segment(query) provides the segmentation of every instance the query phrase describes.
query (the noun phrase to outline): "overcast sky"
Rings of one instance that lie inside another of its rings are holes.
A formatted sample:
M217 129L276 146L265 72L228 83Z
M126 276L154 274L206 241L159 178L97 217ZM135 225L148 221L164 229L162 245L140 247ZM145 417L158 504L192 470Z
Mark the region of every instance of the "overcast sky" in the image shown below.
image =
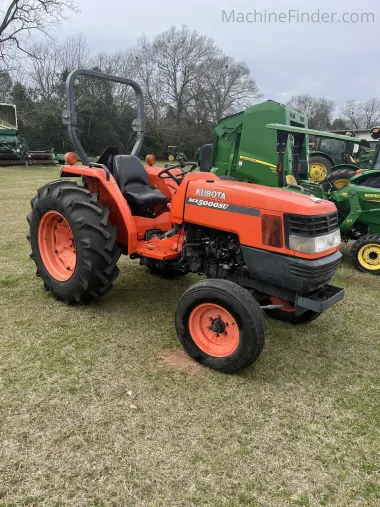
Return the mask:
M174 25L186 24L191 28L213 38L222 50L236 59L246 61L265 98L284 102L293 94L304 93L331 98L339 104L349 99L364 99L380 95L378 56L380 33L380 0L265 0L107 0L103 2L92 0L76 0L82 13L71 16L71 21L59 29L62 37L79 31L85 34L93 50L110 52L131 47L142 33L152 36ZM294 19L290 22L259 22L261 13L263 21L265 13L276 13L278 18L283 11L282 21L287 19L289 9L293 15L305 13L304 20L313 13L327 13L324 19L331 19L331 14L335 12L335 22L298 22ZM363 13L373 13L374 22L342 22L343 13L354 13L353 20ZM256 8L256 23L237 23L239 13L248 14L247 19L252 20ZM230 15L233 9L236 23L222 21L222 10Z

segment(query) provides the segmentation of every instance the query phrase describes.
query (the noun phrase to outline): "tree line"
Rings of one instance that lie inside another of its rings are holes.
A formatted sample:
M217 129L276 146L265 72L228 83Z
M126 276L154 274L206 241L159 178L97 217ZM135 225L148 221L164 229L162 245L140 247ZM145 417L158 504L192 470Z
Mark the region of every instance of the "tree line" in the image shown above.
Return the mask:
M324 98L316 98L309 95L308 94L292 96L286 105L308 116L308 120L309 128L321 130L350 130L369 129L380 123L380 99L373 98L363 101L350 100L346 102L338 109L334 101Z
M62 43L54 42L50 40L29 46L28 50L34 57L25 60L21 68L13 71L3 71L0 75L0 101L16 103L18 113L20 134L26 138L30 146L64 152L69 146L66 130L61 121L61 112L65 105L64 86L65 80L71 69L88 68L136 80L143 89L146 109L146 140L144 144L145 152L153 152L161 157L166 155L168 145L175 145L192 157L198 147L213 139L213 127L221 117L238 111L258 100L261 94L246 64L235 60L218 48L213 40L184 26L180 28L173 27L159 34L151 40L144 36L138 40L136 46L130 50L93 54L83 34L71 37ZM87 152L92 155L98 155L107 144L117 145L121 150L128 150L133 143L132 120L135 116L135 104L133 91L125 86L83 77L78 80L77 92L78 128L79 135Z

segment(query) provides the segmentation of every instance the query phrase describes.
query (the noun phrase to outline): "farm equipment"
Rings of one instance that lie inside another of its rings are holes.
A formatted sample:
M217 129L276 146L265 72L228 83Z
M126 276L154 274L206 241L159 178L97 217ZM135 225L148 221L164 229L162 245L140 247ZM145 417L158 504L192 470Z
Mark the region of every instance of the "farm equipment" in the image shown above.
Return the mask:
M353 175L357 169L361 168L366 169L370 168L374 150L371 150L368 142L363 139L358 142L352 142L357 138L355 132L348 132L345 134L353 139L351 141L334 138L317 137L312 150L309 155L309 162L310 168L309 170L310 180L316 183L320 183L325 180L332 171L345 169L347 174Z
M252 182L269 186L277 186L276 159L274 148L276 141L276 134L264 127L269 123L277 123L300 127L307 127L307 117L275 101L270 100L247 108L243 111L221 119L215 129L217 138L216 143L206 145L201 149L200 166L200 171L211 171L221 177L235 178L241 181ZM301 156L301 169L306 175L308 166L308 150L306 146ZM284 159L285 171L288 171L289 160L291 156L290 147L286 150L290 155Z
M344 241L354 240L355 242L351 249L353 264L359 270L365 273L380 275L380 169L374 169L380 166L380 148L378 144L373 163L373 169L367 170L356 170L356 175L347 180L340 180L333 179L339 171L329 174L324 192L320 186L301 180L299 176L298 165L299 154L302 150L302 146L306 143L308 135L330 136L332 134L281 125L271 124L266 127L277 131L277 147L278 159L277 170L279 187L284 187L286 183L283 171L285 152L291 138L293 157L293 173L296 185L291 184L288 186L289 190L305 192L304 187L311 193L320 197L327 198L335 204L338 210L341 235Z
M168 161L172 163L172 162L177 161L180 163L184 163L188 161L188 159L185 153L177 151L178 146L168 146Z
M143 98L139 85L134 81L89 70L76 70L68 76L66 84L67 108L63 113L63 121L68 127L69 136L84 165L75 165L77 158L74 152L66 155L66 163L61 169L61 179L43 186L31 202L32 210L28 217L32 257L46 289L58 299L68 303L87 304L98 300L110 290L119 272L117 263L121 254L128 255L157 275L173 278L192 273L206 275L207 279L190 286L180 298L175 314L175 326L178 337L187 353L198 362L222 372L233 372L246 368L258 358L264 346L265 332L264 312L277 319L297 324L310 322L343 298L343 289L328 285L340 262L340 235L336 208L332 203L296 193L290 201L287 191L220 179L216 174L193 172L197 164L187 167L145 167L137 156L143 142L144 129ZM137 136L131 155L121 155L108 148L98 163L90 163L76 134L75 91L74 83L78 75L85 75L131 86L137 95L138 117L132 124ZM69 180L82 176L82 184Z
M30 151L25 139L20 137L17 128L17 121L16 106L9 104L0 104L0 166L31 165L54 165L54 155L52 151Z
M215 129L217 138L216 143L205 145L202 149L200 163L200 171L211 171L221 177L232 177L239 180L271 186L277 186L276 166L277 162L274 147L277 141L276 133L267 129L265 125L273 123L294 127L307 128L307 117L277 102L269 100L259 104L249 107L244 111L221 119ZM300 174L303 180L313 181L309 173L309 139L307 139L299 156ZM321 131L324 139L341 143L360 144L364 140ZM284 175L293 175L291 145L289 142L284 159ZM347 166L337 166L337 168L344 168Z
M220 121L216 128L217 140L214 145L205 145L202 150L200 170L218 175L221 179L232 179L274 187L283 187L293 192L305 192L322 199L328 199L336 205L339 211L339 223L343 240L356 240L352 250L353 262L356 268L363 272L380 275L380 249L374 246L380 239L379 217L380 211L380 193L377 189L378 184L376 170L380 170L379 143L370 169L365 171L345 165L338 165L320 185L310 181L307 163L309 136L326 139L360 144L362 140L358 138L302 128L299 124L307 124L307 119L280 104L270 101L248 108L245 112L230 116ZM270 130L262 122L272 118L281 116L286 119L286 124L269 124ZM370 250L360 250L366 245L370 245L371 264L360 257ZM281 171L274 149L275 144L281 151ZM380 128L373 128L371 134L374 139L380 138Z

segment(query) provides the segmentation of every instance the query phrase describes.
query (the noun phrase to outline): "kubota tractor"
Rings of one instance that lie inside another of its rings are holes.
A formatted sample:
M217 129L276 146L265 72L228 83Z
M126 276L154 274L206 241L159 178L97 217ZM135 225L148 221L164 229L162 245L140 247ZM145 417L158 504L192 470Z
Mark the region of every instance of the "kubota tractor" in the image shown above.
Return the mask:
M189 287L181 297L175 312L175 325L178 338L189 355L197 361L219 371L232 372L246 368L258 358L264 346L265 332L264 311L274 318L297 324L310 322L343 298L344 290L328 285L340 262L338 216L334 205L327 201L278 189L238 182L221 180L216 174L193 172L195 164L188 168L171 168L145 167L137 156L143 141L143 98L140 87L134 81L87 70L76 70L69 75L66 83L67 107L63 114L72 142L84 165L74 165L78 157L67 154L66 163L61 169L61 179L42 186L31 202L32 210L28 217L32 255L46 290L65 303L87 304L98 300L109 291L119 272L117 264L120 255L124 254L164 276L179 276L190 272L204 275L208 278ZM89 163L76 134L74 82L79 74L129 85L136 91L139 117L132 123L137 136L131 155L120 155L111 150L106 151L102 163ZM82 184L72 181L71 177L82 177Z

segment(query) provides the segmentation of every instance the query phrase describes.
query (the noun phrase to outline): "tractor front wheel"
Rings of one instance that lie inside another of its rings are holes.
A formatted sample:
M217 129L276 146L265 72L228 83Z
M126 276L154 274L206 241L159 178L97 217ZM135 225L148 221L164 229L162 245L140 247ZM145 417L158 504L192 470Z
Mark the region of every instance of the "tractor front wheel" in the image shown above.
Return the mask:
M351 251L353 263L356 269L362 272L374 275L380 275L380 235L372 234L367 234L356 241L353 246Z
M357 169L353 168L342 168L331 172L329 178L329 182L333 185L334 189L339 190L343 188L349 184L349 179L355 176Z
M110 223L109 210L100 203L97 195L71 181L55 181L39 189L37 195L31 202L32 210L28 217L30 232L28 236L32 250L31 256L37 267L37 275L44 281L45 289L53 294L55 298L68 303L88 304L99 299L110 289L119 272L117 262L120 256L120 249L116 243L117 229Z
M287 301L281 298L275 297L270 297L264 301L266 305L284 305L284 308L270 309L265 310L265 313L272 319L290 323L294 325L306 324L314 320L321 315L319 313L311 310L307 310L303 313L299 315L296 315L296 309Z
M178 337L186 352L196 361L215 370L227 373L237 372L250 366L260 355L264 346L265 336L265 322L263 314L258 304L247 290L230 281L219 279L208 279L192 285L182 296L177 306L175 317L175 324Z

